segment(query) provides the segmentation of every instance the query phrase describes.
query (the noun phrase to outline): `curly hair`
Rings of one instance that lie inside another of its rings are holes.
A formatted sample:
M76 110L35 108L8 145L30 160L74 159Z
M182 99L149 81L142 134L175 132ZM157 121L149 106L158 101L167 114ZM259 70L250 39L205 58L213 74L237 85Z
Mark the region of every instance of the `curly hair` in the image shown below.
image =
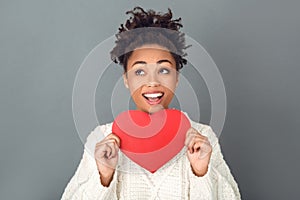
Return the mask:
M110 53L113 61L123 66L125 73L127 70L127 62L129 58L135 49L142 46L146 44L157 44L168 49L174 58L176 62L176 70L179 71L188 61L182 57L188 55L183 51L190 46L185 45L185 34L178 31L182 26L181 22L181 18L176 19L172 19L173 15L170 9L168 9L168 12L164 14L150 10L146 11L140 7L136 7L132 10L125 13L130 14L130 18L126 21L125 25L121 24L119 31L116 35L117 40L115 42L116 45Z

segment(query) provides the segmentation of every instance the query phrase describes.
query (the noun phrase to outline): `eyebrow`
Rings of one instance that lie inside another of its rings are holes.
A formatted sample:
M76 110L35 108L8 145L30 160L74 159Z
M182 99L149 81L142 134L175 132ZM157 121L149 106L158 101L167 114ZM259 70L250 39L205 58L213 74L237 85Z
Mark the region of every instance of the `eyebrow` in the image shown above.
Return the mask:
M162 64L161 63L167 62L171 64L172 64L172 62L166 59L162 60L160 60L156 63L158 64ZM133 63L132 67L137 64L148 64L144 61L137 61Z
M137 61L133 63L132 66L132 67L137 64L148 64L144 61Z
M164 59L166 60L160 60L156 63L159 64L166 62L170 63L172 66L172 62L168 60Z

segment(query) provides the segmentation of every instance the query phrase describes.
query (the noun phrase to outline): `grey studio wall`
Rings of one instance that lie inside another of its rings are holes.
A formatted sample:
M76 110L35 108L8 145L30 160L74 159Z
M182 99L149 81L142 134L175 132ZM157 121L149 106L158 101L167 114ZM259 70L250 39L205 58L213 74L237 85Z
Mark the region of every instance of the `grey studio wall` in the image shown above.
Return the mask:
M165 12L168 7L172 8L176 17L181 16L183 20L185 33L200 43L209 53L219 68L225 85L227 98L227 115L220 141L224 156L239 185L243 199L256 200L299 199L299 169L300 111L299 107L300 43L299 35L300 31L300 1L287 0L237 1L239 0L183 1L174 0L158 1L135 0L113 1L40 1L36 0L22 1L0 1L0 162L0 199L48 200L59 199L66 185L75 172L83 152L83 144L77 133L72 116L72 90L76 74L82 61L95 46L115 33L119 24L125 21L125 12L137 5ZM101 122L112 121L112 116L106 108L109 96L102 96L105 92L100 83L96 97L96 108L108 113L98 113ZM200 88L195 88L201 104L201 122L209 122L209 98L203 82ZM116 68L107 74L115 76L109 80L117 80L116 73L121 71ZM185 73L192 76L193 72L186 69Z

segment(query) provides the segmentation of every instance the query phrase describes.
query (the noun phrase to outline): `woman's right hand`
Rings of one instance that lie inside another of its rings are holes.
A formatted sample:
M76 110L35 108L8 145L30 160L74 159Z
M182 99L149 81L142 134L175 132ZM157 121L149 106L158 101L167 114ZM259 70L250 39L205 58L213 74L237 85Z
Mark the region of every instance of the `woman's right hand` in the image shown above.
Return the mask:
M97 167L100 174L100 180L102 185L105 186L109 186L109 185L112 180L116 165L117 165L118 161L118 154L120 145L120 141L119 137L112 133L107 136L101 141L96 144L94 155L96 160Z

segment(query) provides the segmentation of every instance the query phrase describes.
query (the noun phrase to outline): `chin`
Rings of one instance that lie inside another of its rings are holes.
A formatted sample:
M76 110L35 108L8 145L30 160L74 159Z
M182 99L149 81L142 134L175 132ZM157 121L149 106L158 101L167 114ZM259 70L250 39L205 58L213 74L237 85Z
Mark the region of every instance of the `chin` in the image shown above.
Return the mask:
M157 105L149 105L145 107L140 107L136 109L150 114L163 110L168 108L169 107L164 107L164 106L160 104L155 104Z

